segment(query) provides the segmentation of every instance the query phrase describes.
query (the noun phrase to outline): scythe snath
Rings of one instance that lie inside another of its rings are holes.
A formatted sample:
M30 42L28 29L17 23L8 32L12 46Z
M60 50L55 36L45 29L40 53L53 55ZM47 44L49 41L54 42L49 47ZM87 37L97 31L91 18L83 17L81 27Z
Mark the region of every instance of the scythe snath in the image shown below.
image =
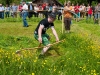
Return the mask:
M33 50L46 47L51 46L52 46L61 42L64 42L66 40L64 39L58 42L55 42L46 46L39 46L41 45L40 43L38 47L30 48L24 48L20 50L18 50L17 49L16 54L20 54L21 51L29 50Z

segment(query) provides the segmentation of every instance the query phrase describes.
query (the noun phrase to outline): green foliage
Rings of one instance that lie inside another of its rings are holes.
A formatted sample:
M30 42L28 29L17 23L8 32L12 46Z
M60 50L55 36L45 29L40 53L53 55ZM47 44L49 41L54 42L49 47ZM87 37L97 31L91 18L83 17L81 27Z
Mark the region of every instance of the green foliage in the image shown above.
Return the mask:
M97 1L92 1L91 5L94 6L98 5L97 4Z
M87 75L93 73L91 74L95 74L99 75L100 74L99 69L100 69L100 65L99 65L98 61L100 61L100 59L95 57L94 55L93 57L91 50L92 52L92 48L89 46L93 46L93 43L88 40L76 35L67 35L65 36L66 40L64 43L59 44L59 46L57 46L61 49L58 51L63 51L59 53L61 54L61 56L55 57L53 56L51 57L47 55L45 59L44 60L42 59L38 59L38 54L35 53L30 51L24 51L21 56L19 56L12 51L8 51L0 50L0 54L1 54L0 58L1 60L0 64L2 71L0 73L1 75L5 74L10 75L14 74L17 75L31 75L33 73L36 75L45 75L43 74L50 75L59 75L63 74L64 75L69 75L67 74L73 75L75 73L77 75ZM21 37L23 38L18 38L17 37L16 42L19 41L25 42L24 43L23 45L26 46L27 43L25 43L29 39ZM14 39L14 37L10 37L10 39ZM5 43L6 41L8 39L5 39ZM15 41L13 40L8 40L11 41ZM52 51L53 50L49 51L51 53ZM55 53L52 54L55 55ZM7 37L2 37L5 38Z
M81 4L85 3L83 4L87 5L89 1L87 0L59 0L60 3L64 4L66 2L71 1L72 4L73 2L76 6L77 3ZM96 0L95 2L97 2Z
M87 24L85 20L83 20L79 22L74 22L73 20L73 24L71 26L71 33L61 33L61 21L56 20L55 23L55 27L59 36L60 40L66 39L65 40L65 41L52 46L51 47L46 54L44 58L45 59L39 59L38 57L42 49L43 48L38 49L28 50L24 49L23 51L23 48L33 48L37 46L38 46L38 42L34 39L33 34L33 32L36 27L38 23L41 19L40 18L36 18L32 17L34 18L28 19L28 23L31 25L27 28L23 28L22 25L22 21L20 18L15 19L15 23L12 18L1 20L0 21L1 25L0 23L0 75L33 75L31 74L40 75L81 75L99 75L100 73L100 51L100 44L98 40L100 39L100 27L97 25L94 26L93 21L89 21ZM51 38L51 42L52 44L55 40L55 39L52 33L51 35L51 30L48 30L49 35L50 34ZM18 54L16 54L17 49L22 51Z
M63 4L68 1L72 1L70 2L75 4L78 3L80 4L85 3L83 4L87 5L89 1L87 0L59 0L60 3ZM0 0L0 2L4 5L9 4L10 5L12 3L20 4L19 3L23 0ZM97 2L97 0L96 1L92 1L92 5L94 6ZM31 0L25 0L25 1L29 2L27 1L33 1Z
M33 47L33 44L35 47L35 42L33 40L26 37L16 37L8 36L4 36L0 35L0 40L1 40L0 44L0 48L6 50L14 50L18 49L27 48Z

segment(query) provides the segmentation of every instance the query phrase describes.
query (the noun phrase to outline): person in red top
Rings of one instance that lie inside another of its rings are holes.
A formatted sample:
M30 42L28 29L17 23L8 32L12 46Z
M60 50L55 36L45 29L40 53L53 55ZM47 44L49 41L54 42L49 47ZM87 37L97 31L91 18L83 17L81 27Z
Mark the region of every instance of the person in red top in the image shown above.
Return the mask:
M22 7L23 7L21 3L18 7L18 9L20 17L22 17Z
M80 10L79 12L80 5L79 7L78 2L77 4L74 8L74 10L77 15L77 16L75 14L75 20L78 21L79 21L79 18L77 18L78 15L80 18Z
M91 18L92 14L92 8L91 5L88 11L88 18Z
M42 5L43 11L45 9L46 5L46 3L43 3Z

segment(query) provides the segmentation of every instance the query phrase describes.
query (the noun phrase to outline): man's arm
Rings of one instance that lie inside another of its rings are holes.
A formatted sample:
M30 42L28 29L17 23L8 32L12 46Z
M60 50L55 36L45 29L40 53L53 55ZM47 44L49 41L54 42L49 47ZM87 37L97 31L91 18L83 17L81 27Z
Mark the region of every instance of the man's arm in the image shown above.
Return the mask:
M42 30L44 27L44 25L40 25L39 29L38 30L38 37L39 35L38 40L41 44L42 42L42 37L41 33L42 35Z
M55 37L57 42L59 41L59 39L56 31L54 27L51 27L53 33Z

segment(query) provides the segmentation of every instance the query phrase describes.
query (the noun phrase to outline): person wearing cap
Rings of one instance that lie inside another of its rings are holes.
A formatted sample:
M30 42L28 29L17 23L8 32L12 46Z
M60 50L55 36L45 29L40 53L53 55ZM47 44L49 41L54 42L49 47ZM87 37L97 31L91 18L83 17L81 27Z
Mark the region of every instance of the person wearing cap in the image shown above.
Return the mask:
M48 18L46 18L40 21L34 32L34 35L35 39L39 41L39 43L41 43L45 46L41 52L42 53L38 56L44 56L44 55L50 47L50 43L49 40L50 38L48 34L46 33L47 29L51 28L52 32L53 33L55 37L57 42L59 41L59 39L56 31L54 27L54 22L53 24L54 20L55 22L56 16L54 13L50 13L48 16Z

